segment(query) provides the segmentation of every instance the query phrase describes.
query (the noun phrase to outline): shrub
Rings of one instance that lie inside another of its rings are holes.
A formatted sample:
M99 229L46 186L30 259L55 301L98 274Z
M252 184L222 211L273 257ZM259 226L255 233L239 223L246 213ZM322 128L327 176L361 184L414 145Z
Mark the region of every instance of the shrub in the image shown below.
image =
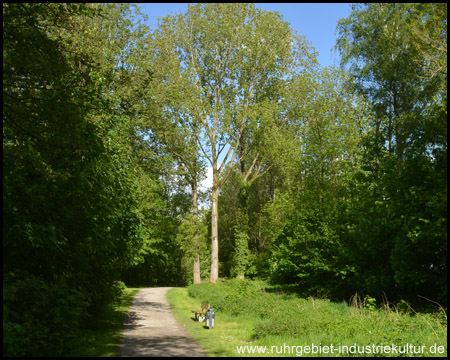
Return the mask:
M62 281L52 282L41 279L28 273L17 272L5 275L3 290L3 356L61 356L67 354L82 338L81 326L86 317L87 303L80 292L70 288Z

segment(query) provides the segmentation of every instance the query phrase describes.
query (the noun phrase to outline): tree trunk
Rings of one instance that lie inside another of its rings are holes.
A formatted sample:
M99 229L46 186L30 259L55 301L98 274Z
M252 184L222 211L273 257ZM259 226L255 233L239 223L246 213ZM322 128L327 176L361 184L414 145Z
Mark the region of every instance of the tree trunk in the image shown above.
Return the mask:
M213 166L213 176L212 199L212 222L211 233L212 237L211 256L211 267L210 282L216 283L218 279L219 275L218 266L219 266L218 257L218 202L219 180L219 175L218 171L217 166Z
M200 268L200 257L198 253L198 251L194 256L193 273L194 277L193 282L194 284L198 284L201 283Z
M193 284L197 284L201 283L200 270L200 260L198 239L199 235L198 228L198 196L197 183L195 178L191 185L193 198L193 212L195 227L194 237L193 241L195 252L194 256L193 273Z

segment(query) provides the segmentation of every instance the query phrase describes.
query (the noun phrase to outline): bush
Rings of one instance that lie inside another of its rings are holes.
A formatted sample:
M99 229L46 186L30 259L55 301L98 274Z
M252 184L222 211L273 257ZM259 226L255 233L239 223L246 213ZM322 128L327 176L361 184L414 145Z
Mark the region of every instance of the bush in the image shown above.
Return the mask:
M249 312L255 299L255 294L257 290L261 288L261 283L252 281L245 279L235 279L229 280L221 279L217 284L211 283L207 283L192 285L188 287L189 296L199 299L202 302L209 302L218 311L223 311L235 315L243 313L244 311Z
M270 261L272 270L271 275L271 282L278 284L295 284L301 286L304 290L310 294L326 292L334 288L336 280L340 274L341 269L335 260L340 245L338 236L333 229L333 226L316 214L305 215L303 214L296 214L291 217L290 221L286 224L281 233L275 240L272 252L272 257Z
M44 280L25 272L16 272L5 275L3 289L3 356L54 356L63 356L82 339L81 327L85 318L88 304L79 291L70 288L61 280L57 282L52 282Z

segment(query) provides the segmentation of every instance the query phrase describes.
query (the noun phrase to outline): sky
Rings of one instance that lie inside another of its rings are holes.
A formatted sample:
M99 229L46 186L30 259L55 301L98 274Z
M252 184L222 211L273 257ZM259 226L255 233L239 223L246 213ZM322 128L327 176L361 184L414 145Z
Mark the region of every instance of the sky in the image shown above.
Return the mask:
M351 12L351 3L255 3L255 7L270 11L277 11L282 15L284 20L289 22L292 29L296 30L298 34L306 37L312 44L318 54L318 61L322 67L339 65L339 55L332 50L335 44L336 39L335 32L338 20L349 16ZM163 17L172 13L187 13L188 3L140 3L139 6L142 12L148 16L148 23L153 31L158 25L158 17ZM212 181L212 168L207 168L207 179L200 184L200 188L205 189L211 187Z

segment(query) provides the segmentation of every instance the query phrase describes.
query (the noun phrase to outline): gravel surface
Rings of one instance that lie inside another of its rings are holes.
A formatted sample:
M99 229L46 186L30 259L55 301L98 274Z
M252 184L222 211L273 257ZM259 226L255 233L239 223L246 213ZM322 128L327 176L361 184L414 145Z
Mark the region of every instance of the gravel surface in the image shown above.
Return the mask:
M124 324L124 329L118 355L119 356L179 357L185 356L194 357L206 357L207 355L204 351L188 334L186 330L174 317L165 296L170 287L162 288L143 288L136 295L125 319Z

